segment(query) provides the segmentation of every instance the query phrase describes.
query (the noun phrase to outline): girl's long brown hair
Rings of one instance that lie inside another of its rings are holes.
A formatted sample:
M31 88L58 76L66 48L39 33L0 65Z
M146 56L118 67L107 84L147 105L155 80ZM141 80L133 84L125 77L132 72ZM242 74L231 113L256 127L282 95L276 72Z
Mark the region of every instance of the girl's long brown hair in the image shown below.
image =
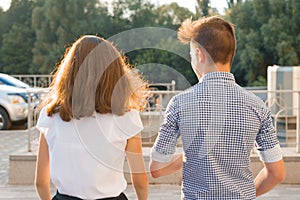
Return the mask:
M141 110L146 106L146 100L147 88L146 84L136 71L130 67L125 58L114 46L112 43L97 36L81 36L70 48L66 50L64 57L58 67L53 80L50 86L50 93L43 103L44 106L47 106L46 111L47 115L51 116L55 113L59 113L62 120L69 121L73 118L78 119L82 117L92 116L95 111L102 114L111 113L121 115L132 108L134 109Z

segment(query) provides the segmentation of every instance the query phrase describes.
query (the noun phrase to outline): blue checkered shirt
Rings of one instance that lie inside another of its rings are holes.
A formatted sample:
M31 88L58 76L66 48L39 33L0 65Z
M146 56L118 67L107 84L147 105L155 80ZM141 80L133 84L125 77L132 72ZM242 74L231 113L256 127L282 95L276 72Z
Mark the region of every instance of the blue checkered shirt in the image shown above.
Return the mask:
M261 99L236 84L234 77L231 73L223 72L213 72L205 75L199 83L183 92L173 97L169 103L155 143L152 149L151 155L151 159L158 162L170 162L175 152L177 140L181 136L183 147L183 164L182 191L185 199L191 200L200 199L255 199L256 195L252 172L250 170L250 153L255 143L261 160L265 162L275 162L282 159L279 144L269 111Z

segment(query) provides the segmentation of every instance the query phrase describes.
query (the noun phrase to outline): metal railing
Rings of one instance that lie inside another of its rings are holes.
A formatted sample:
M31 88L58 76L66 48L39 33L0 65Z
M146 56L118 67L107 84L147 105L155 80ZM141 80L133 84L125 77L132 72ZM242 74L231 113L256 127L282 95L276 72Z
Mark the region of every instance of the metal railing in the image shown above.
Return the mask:
M268 90L249 90L255 94L268 93L268 98L265 103L267 104L271 111L274 120L274 124L278 133L278 124L281 123L284 125L285 135L286 142L281 142L281 145L286 146L296 146L296 152L300 154L300 90L276 90L272 91ZM288 104L283 95L286 94L292 94L292 102ZM290 123L296 126L291 130L295 130L289 135L290 130L289 125ZM290 139L290 138L294 138L294 141Z
M33 75L23 74L21 75L11 75L14 77L33 87L39 87L44 88L49 87L52 81L53 77L53 75ZM163 87L166 89L164 90L171 91L169 90L175 91L176 82L173 80L172 79L171 83L152 83L148 85L151 87Z
M18 79L31 86L32 87L37 87L44 88L49 87L50 84L52 80L53 75L11 75L14 77Z
M38 90L33 91L35 92L29 91L27 91L28 97L27 104L28 102L28 109L27 124L28 144L28 152L32 152L37 146L39 137L39 132L36 127L36 123L38 119L40 109L39 106L40 103L47 94L48 94L49 90L47 89L42 89ZM38 95L38 96L37 100L33 102L31 96L32 98L32 94Z
M151 91L152 94L148 101L149 102L145 110L142 112L140 114L144 127L143 131L142 132L142 145L145 147L152 147L156 138L159 129L159 125L160 125L163 119L163 116L169 101L173 96L181 92L182 91L177 91L173 90L175 91ZM180 139L177 146L182 146L181 141Z
M281 135L281 139L280 144L284 147L288 146L292 147L296 147L296 152L300 153L300 90L278 90L274 91L262 90L249 90L253 93L257 95L262 94L277 94L274 96L278 96L278 99L267 99L265 102L272 111L274 106L278 108L272 114L275 126L278 129L283 127L285 134ZM153 97L157 99L153 105L153 103L146 108L146 110L140 113L145 128L142 132L143 146L152 146L155 140L159 126L163 118L164 112L170 99L175 95L182 91L150 91L153 93ZM38 112L31 104L29 100L28 107L30 110L28 117L28 151L32 151L32 147L38 138L34 132L36 131L35 126L36 121L38 116ZM279 101L282 101L282 94L293 94L296 99L296 105L292 105L292 108ZM44 90L41 90L38 95L43 96L48 91ZM293 115L288 115L286 114L288 110L292 110ZM290 133L289 124L295 125ZM284 124L280 126L278 124ZM181 144L179 141L179 147Z

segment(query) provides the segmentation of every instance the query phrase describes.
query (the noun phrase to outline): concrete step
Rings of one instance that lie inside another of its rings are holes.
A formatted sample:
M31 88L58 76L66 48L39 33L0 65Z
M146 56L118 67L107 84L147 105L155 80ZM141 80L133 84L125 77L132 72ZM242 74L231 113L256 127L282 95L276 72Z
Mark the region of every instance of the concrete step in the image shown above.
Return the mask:
M21 152L9 156L9 184L33 184L34 180L36 160L36 152ZM295 184L300 184L300 153L296 153L295 148L282 148L285 165L287 174L284 183ZM149 176L149 184L173 184L180 185L182 177L181 172L176 174L167 176L162 178L154 179ZM259 159L258 155L255 153L253 153L250 158L251 162L250 166L253 173L254 177L259 173L263 166ZM144 146L143 151L146 169L148 170L150 158L150 148ZM128 183L131 183L129 173L124 173ZM125 163L124 171L128 171L128 165ZM177 148L177 153L181 152L181 148Z

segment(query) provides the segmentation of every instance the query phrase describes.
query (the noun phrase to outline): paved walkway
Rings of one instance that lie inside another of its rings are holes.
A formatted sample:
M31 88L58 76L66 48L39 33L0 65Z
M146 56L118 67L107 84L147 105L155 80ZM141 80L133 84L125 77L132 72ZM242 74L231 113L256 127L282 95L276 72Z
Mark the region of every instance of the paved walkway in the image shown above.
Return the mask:
M38 199L33 185L21 186L4 185L0 186L0 200L36 200ZM300 200L300 185L287 185L281 184L275 188L275 189L261 197L257 198L259 200ZM180 200L180 186L174 185L149 185L149 200ZM125 192L129 200L137 200L136 196L133 189L131 185L129 185ZM52 195L56 192L52 189Z
M27 143L27 135L25 131L17 132L5 131L7 132L0 131L0 200L37 200L38 198L36 194L35 189L33 185L8 185L8 176L9 156L10 154L26 147ZM300 185L289 185L281 184L273 190L267 194L257 199L262 200L300 200ZM149 200L180 200L180 186L176 185L149 185ZM131 185L129 185L125 192L129 199L130 200L137 200L134 191ZM52 188L53 195L56 189Z
M15 131L0 131L0 185L7 183L8 179L9 155L11 154L18 151L23 148L26 147L27 143L27 132L23 130L24 131L21 130L17 132Z

